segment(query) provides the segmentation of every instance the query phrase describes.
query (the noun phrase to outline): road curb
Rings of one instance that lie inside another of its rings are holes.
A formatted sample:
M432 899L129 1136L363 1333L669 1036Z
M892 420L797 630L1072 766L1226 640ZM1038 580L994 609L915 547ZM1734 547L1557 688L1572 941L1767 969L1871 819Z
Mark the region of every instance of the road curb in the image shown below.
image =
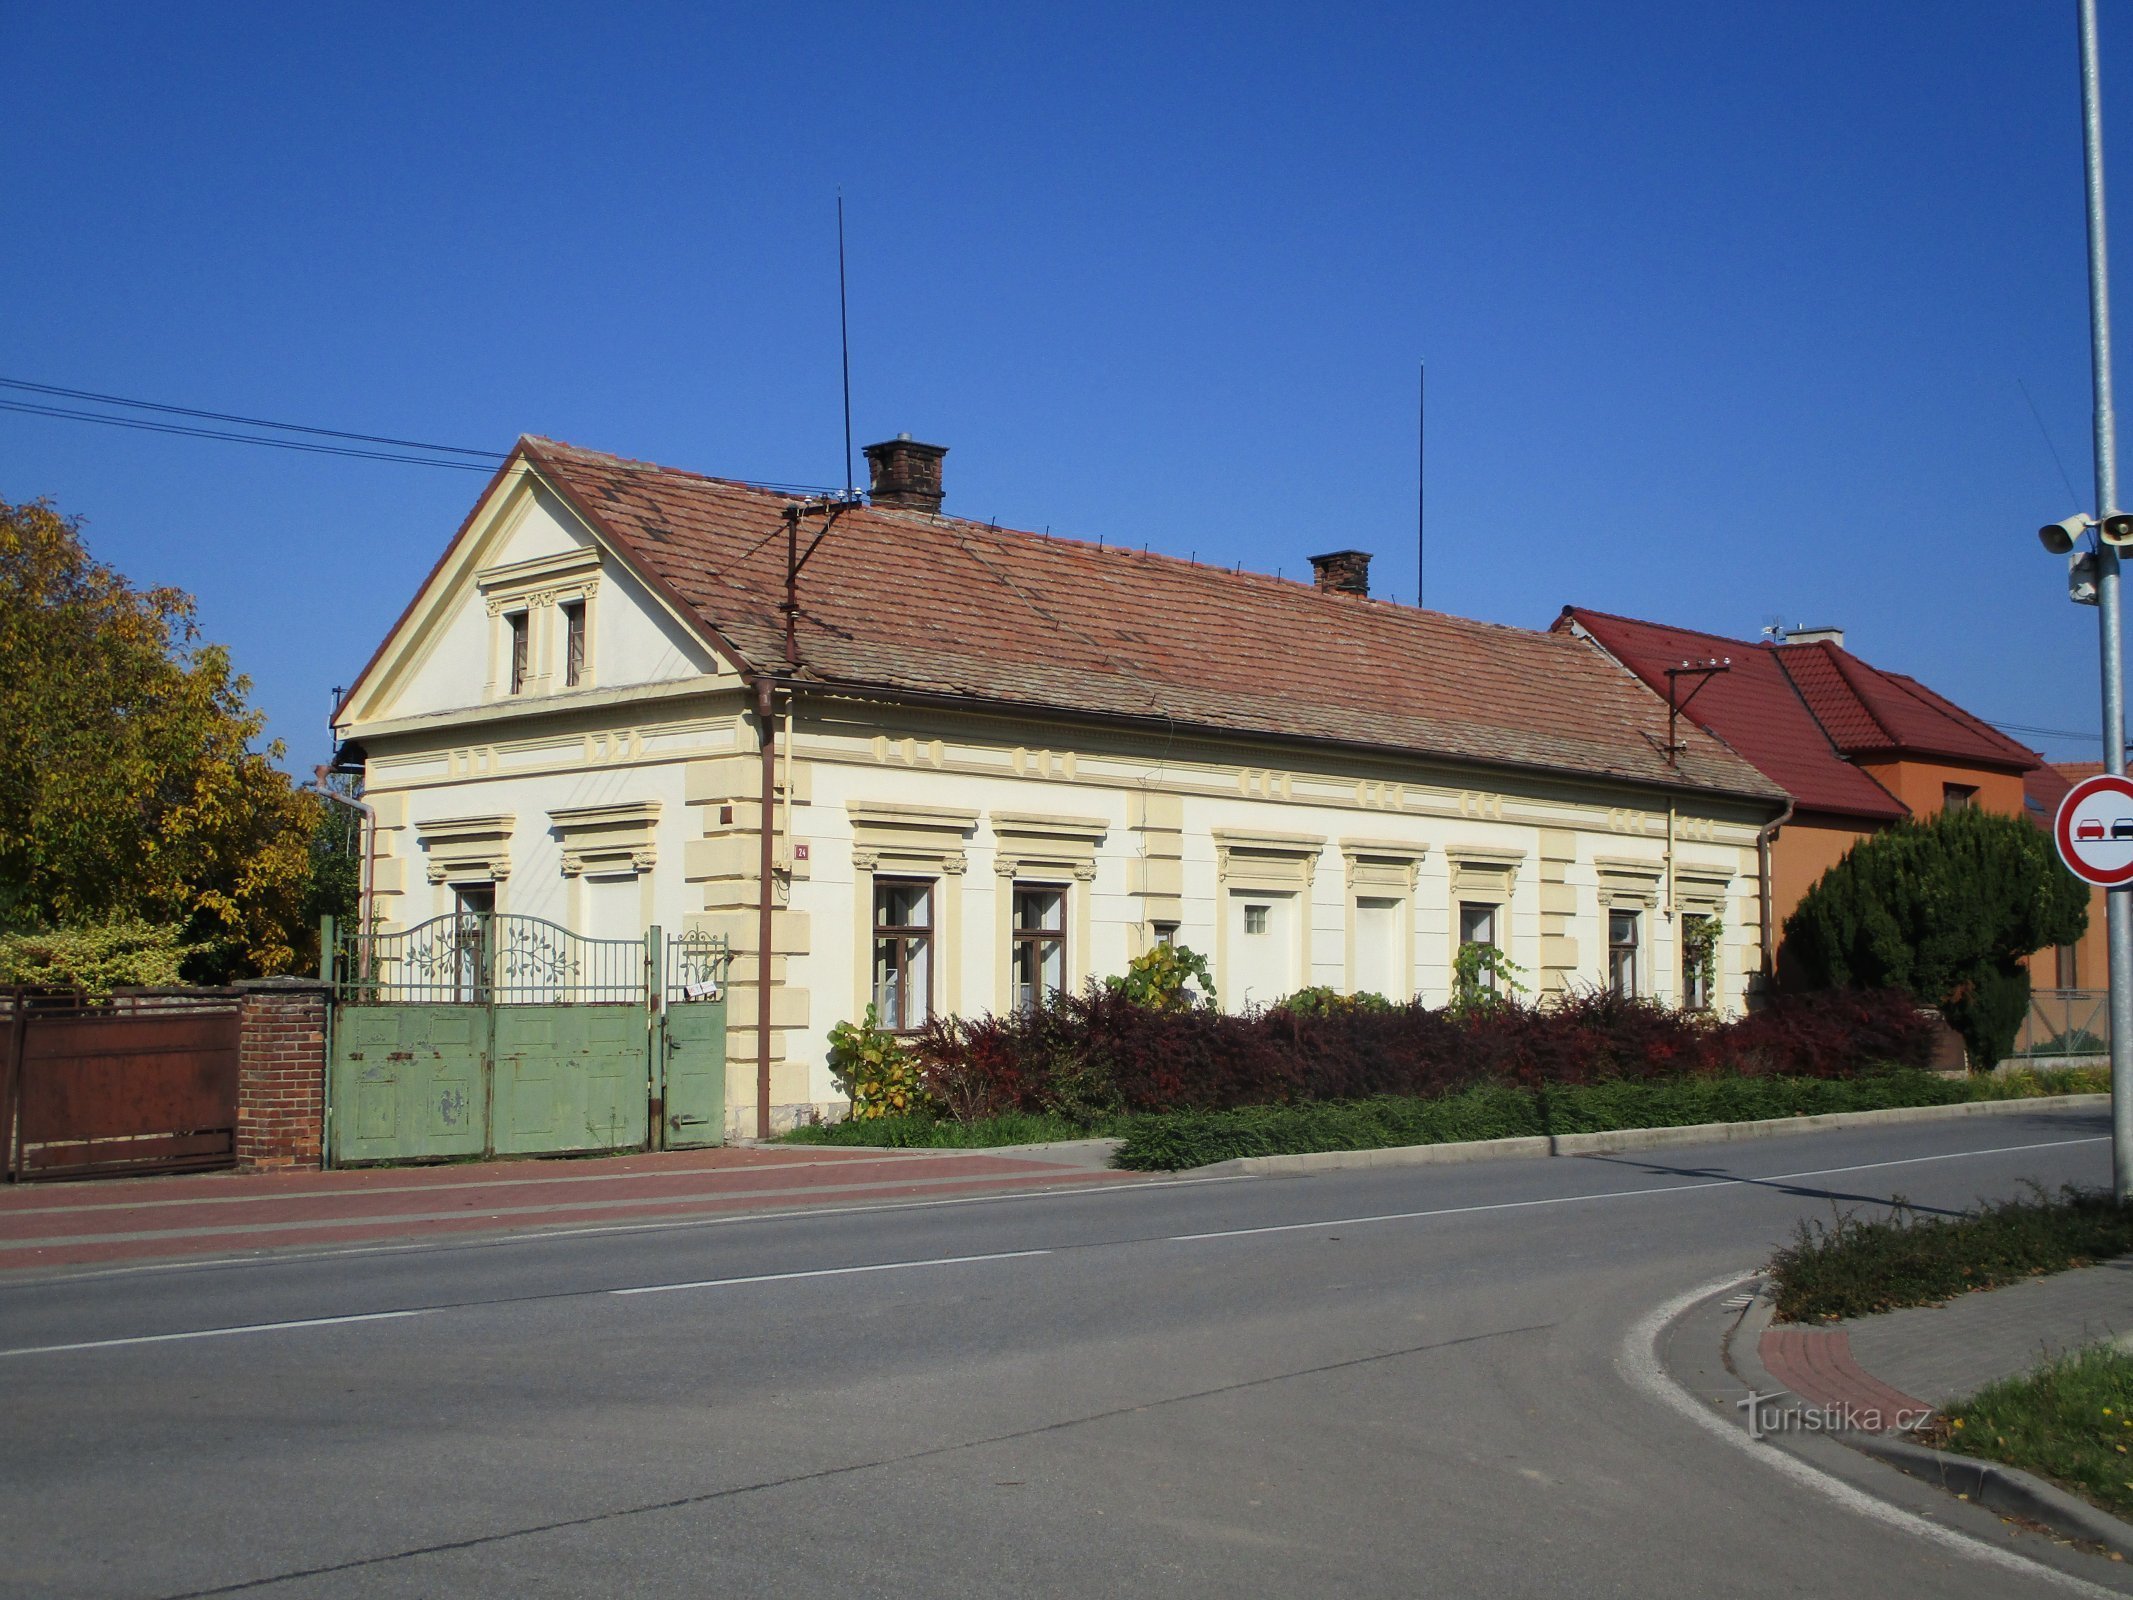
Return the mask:
M2133 1559L2133 1526L2021 1469L1934 1449L1885 1434L1852 1430L1831 1432L1827 1436L1870 1458L1883 1462L1997 1514L2025 1518L2066 1537L2104 1547L2108 1551ZM1761 1364L1760 1335L1774 1324L1774 1309L1764 1277L1753 1302L1723 1342L1724 1357L1738 1378L1756 1392L1783 1387Z
M1117 1137L996 1146L947 1147L943 1146L878 1146L855 1144L784 1146L778 1140L759 1141L763 1147L803 1150L853 1151L861 1154L930 1157L1036 1156L1053 1158L1066 1164L1103 1166L1125 1141Z
M2021 1469L1943 1451L1886 1436L1853 1433L1837 1436L1862 1453L1890 1464L1994 1511L2035 1521L2069 1537L2099 1545L2119 1555L2133 1555L2133 1526Z
M1361 1168L1449 1164L1495 1159L1519 1159L1610 1154L1694 1144L1736 1142L1855 1128L1938 1121L2064 1107L2091 1109L2109 1105L2108 1094L2079 1094L1837 1113L1726 1123L1717 1123L1298 1154L1239 1157L1190 1170L1197 1176L1278 1176Z

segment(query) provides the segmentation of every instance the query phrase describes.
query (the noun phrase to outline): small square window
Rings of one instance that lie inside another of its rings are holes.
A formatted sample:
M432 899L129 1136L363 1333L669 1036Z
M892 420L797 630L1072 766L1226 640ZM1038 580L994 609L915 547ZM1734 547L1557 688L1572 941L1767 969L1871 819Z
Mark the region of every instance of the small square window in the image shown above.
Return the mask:
M1970 809L1976 804L1977 786L1943 783L1943 810L1953 811Z
M1268 933L1270 924L1270 907L1262 904L1247 904L1244 909L1244 932L1248 935L1263 935Z
M1157 922L1152 924L1154 942L1161 946L1173 946L1177 943L1180 925L1174 922Z

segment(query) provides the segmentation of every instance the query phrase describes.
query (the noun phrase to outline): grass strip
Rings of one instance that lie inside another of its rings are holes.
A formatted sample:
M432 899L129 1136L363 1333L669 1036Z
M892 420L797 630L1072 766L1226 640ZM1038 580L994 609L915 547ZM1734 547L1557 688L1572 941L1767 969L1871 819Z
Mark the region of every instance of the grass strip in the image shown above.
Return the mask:
M1900 1205L1891 1215L1869 1219L1843 1213L1830 1223L1802 1222L1794 1243L1778 1252L1771 1265L1778 1321L1831 1320L1941 1302L1971 1290L1993 1287L2133 1252L2133 1207L2120 1207L2109 1194L2068 1189L2053 1197L2038 1189L2032 1197L1993 1204L1956 1218L1926 1217Z
M1917 1070L1886 1071L1845 1079L1731 1077L1618 1082L1531 1090L1490 1085L1429 1099L1394 1098L1150 1114L1133 1120L1113 1164L1137 1170L1179 1170L1247 1156L1369 1149L1535 1135L1616 1131L2090 1092L2095 1074L2085 1069L1954 1080Z
M2101 1343L2064 1355L2027 1375L1994 1383L1964 1402L1946 1408L1925 1438L1937 1447L2010 1465L2038 1474L2120 1517L2133 1516L2133 1352Z

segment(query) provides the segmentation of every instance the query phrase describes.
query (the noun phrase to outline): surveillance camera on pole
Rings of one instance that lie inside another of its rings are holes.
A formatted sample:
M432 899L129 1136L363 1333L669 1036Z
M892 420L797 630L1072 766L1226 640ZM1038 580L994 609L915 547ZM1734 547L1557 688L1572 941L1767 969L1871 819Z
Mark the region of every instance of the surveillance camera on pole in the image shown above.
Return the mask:
M2083 534L2097 525L2094 519L2085 513L2077 513L2065 519L2042 527L2038 531L2038 536L2045 549L2053 554L2064 555L2070 553Z

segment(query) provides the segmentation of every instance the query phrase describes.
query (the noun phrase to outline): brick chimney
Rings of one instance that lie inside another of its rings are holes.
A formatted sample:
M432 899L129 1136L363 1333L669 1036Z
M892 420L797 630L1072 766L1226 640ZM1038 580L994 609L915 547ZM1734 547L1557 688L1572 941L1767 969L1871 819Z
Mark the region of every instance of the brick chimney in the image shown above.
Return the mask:
M1369 592L1368 573L1371 556L1368 552L1352 549L1311 556L1315 585L1321 591L1367 596Z
M942 462L948 448L914 441L904 432L893 440L866 446L863 451L870 465L870 503L875 506L917 510L938 513L944 500Z

